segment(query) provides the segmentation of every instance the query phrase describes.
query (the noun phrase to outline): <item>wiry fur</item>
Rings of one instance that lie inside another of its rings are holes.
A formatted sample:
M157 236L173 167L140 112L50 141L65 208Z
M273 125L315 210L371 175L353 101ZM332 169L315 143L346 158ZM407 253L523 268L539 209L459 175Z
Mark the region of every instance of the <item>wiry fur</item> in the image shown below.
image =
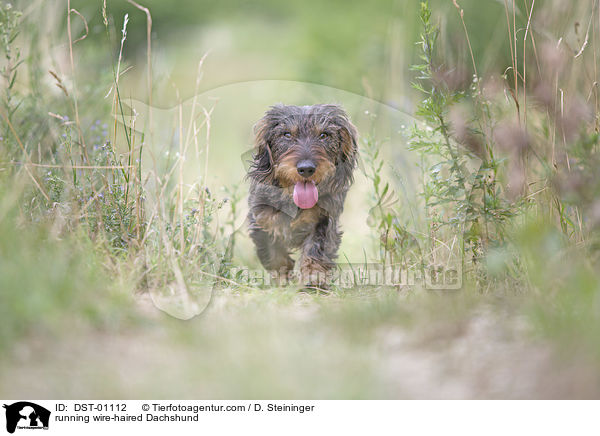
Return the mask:
M250 236L254 241L259 259L266 269L281 274L288 274L295 266L289 252L296 249L300 251L300 271L303 279L310 285L324 286L327 279L327 273L333 265L342 236L338 223L347 192L353 181L352 173L356 165L357 153L357 131L342 108L336 105L294 106L274 105L255 126L255 152L248 176L250 180L249 212L248 216ZM299 209L293 201L293 189L296 182L305 180L315 181L319 194L318 203L310 209ZM309 159L317 165L313 175L306 179L299 175L296 166L302 159Z

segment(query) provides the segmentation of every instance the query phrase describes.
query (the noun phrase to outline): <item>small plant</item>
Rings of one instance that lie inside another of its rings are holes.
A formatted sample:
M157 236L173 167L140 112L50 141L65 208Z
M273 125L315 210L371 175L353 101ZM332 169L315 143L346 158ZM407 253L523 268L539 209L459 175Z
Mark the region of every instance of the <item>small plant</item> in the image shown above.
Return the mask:
M221 234L220 237L225 241L228 235L228 239L223 254L223 258L221 262L221 270L219 275L222 275L228 278L228 272L231 267L235 248L236 239L236 235L239 229L236 228L236 222L239 215L238 208L243 195L242 185L239 183L230 187L226 185L223 189L227 196L226 199L230 209L226 222L224 224L219 230Z
M369 226L375 230L378 238L379 252L379 259L383 268L390 266L415 267L419 267L422 261L419 243L415 237L409 232L401 221L397 209L398 199L389 182L383 180L385 158L381 155L382 149L381 144L371 136L367 136L363 141L361 151L365 165L365 174L371 183L370 202L371 202L368 220Z
M20 18L22 14L20 11L14 9L11 4L2 2L0 5L0 43L4 56L4 61L0 70L0 75L3 79L4 85L3 112L7 120L3 120L4 127L3 132L3 137L5 142L13 143L8 139L12 137L8 123L12 122L14 113L18 108L20 104L15 102L15 93L14 89L17 77L18 69L22 62L20 49L14 45L16 39L20 32Z
M418 73L417 80L412 86L424 96L415 113L425 121L425 125L415 124L409 132L410 149L419 153L423 178L423 196L429 224L430 250L434 249L435 241L443 239L441 232L448 226L451 235L461 235L461 259L470 252L470 257L475 261L481 257L488 247L503 243L505 236L503 224L517 213L520 204L519 199L511 200L505 195L505 191L498 182L502 160L496 158L493 152L493 143L486 131L485 120L489 120L489 108L481 96L478 76L474 77L469 89L460 89L451 78L455 71L436 61L436 43L439 33L438 28L432 23L431 11L427 3L421 3L420 19L423 27L419 43L422 63L411 68ZM465 120L463 115L456 116L455 109L460 102L473 105L473 113L485 112L487 116L475 120L479 128L470 127L471 120Z

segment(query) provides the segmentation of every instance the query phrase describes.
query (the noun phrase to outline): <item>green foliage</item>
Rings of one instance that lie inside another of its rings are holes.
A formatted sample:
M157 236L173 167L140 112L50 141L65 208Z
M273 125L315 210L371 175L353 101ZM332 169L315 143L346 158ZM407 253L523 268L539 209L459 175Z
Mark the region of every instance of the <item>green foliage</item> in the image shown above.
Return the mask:
M48 329L68 328L70 320L104 327L105 318L125 316L131 303L123 298L119 284L129 290L156 290L164 293L173 282L182 282L191 289L212 285L215 275L228 273L234 248L233 229L238 214L239 188L228 190L229 201L217 198L205 187L199 187L197 198L184 201L181 215L178 206L179 194L170 176L174 162L167 161L167 171L157 189L148 187L148 178L142 179L142 158L144 154L144 136L134 129L135 116L129 124L116 82L116 66L95 71L91 68L83 85L68 84L55 72L50 73L60 91L57 95L36 95L41 86L22 86L17 94L15 87L20 50L13 46L21 28L20 13L8 6L3 6L0 17L3 49L8 62L3 63L5 106L8 116L5 127L13 146L0 148L1 169L0 192L6 192L11 184L21 188L12 202L0 205L0 260L3 316L7 324L0 341L0 351L10 347L9 337L17 338ZM116 93L112 114L105 93L112 87ZM227 205L230 214L224 224L217 221L216 216ZM19 225L28 236L20 239L11 227ZM28 104L18 112L14 101L16 96ZM22 141L26 154L16 147L18 138ZM42 76L37 72L29 77L32 81ZM42 166L32 166L33 156ZM108 280L107 276L116 274L117 280ZM28 65L33 71L40 66ZM127 40L124 32L121 45ZM108 41L116 40L108 34ZM114 116L122 123L114 123ZM17 279L29 275L25 281Z
M103 260L96 247L80 232L67 235L61 240L57 240L51 229L44 223L23 222L16 204L3 201L0 216L0 313L2 324L0 331L0 349L3 353L16 344L23 338L33 334L50 339L69 329L82 328L116 329L133 320L130 306L131 296L127 291L128 287L127 280L122 277L117 280L110 276L102 265ZM6 185L0 185L0 198L10 198ZM13 184L13 190L22 189L18 184Z
M578 89L570 89L569 111L559 110L549 100L523 108L527 101L523 95L532 94L540 100L540 88L552 86L568 86L558 72L538 70L537 89L516 82L517 90L504 81L504 92L512 98L510 104L489 90L494 87L477 76L467 89L454 88L448 74L461 66L447 66L437 57L436 44L440 30L431 21L432 15L427 3L422 3L420 16L423 29L420 41L422 63L412 67L418 76L414 86L423 96L416 113L425 123L415 125L409 132L411 149L419 153L423 175L423 196L430 221L430 233L441 239L440 230L447 226L454 233L463 232L465 258L473 261L474 268L464 270L468 281L474 281L481 292L520 294L529 292L528 313L542 333L559 340L567 348L575 335L582 335L579 345L598 350L600 318L596 302L600 293L597 259L600 206L597 113L591 118L584 103L576 98ZM554 53L554 64L548 67L563 71L565 59Z
M430 232L436 232L448 225L453 233L463 233L463 254L477 259L484 254L487 247L504 243L505 235L503 227L507 219L514 217L520 206L519 199L511 200L504 195L504 191L497 181L502 160L494 157L493 144L489 135L484 134L485 126L481 125L478 129L472 129L463 135L468 137L470 149L462 145L453 136L457 130L449 121L449 113L462 101L472 106L472 112L483 115L474 122L490 124L488 103L483 100L480 94L479 83L480 79L476 77L468 89L453 88L449 80L450 68L436 60L436 46L439 30L432 22L431 11L427 3L421 3L420 18L423 28L419 44L422 63L411 68L419 74L413 87L424 96L415 113L426 121L424 125L415 124L408 133L410 149L419 153L423 175L423 196L430 221ZM458 120L466 124L468 120Z
M423 195L426 201L426 208L450 202L462 201L466 194L465 177L462 172L465 166L466 156L462 155L455 144L451 143L447 119L449 108L463 97L462 93L451 90L434 76L441 71L436 67L434 59L435 47L439 32L438 28L431 23L431 12L427 3L421 3L420 19L423 26L420 43L422 64L413 65L412 69L418 72L417 78L419 82L414 83L413 87L424 94L424 98L417 107L416 115L422 117L431 127L419 127L415 125L410 133L410 149L418 152L425 164L425 157L436 157L441 160L428 168L421 168L429 173L431 179L425 184ZM460 212L464 205L460 203L456 208L457 216L451 217L450 222L457 224L461 224ZM448 177L443 177L442 169L449 168Z
M588 132L582 130L571 143L569 149L569 163L567 168L563 168L561 172L554 174L552 180L557 192L555 203L559 217L562 231L571 238L585 238L587 247L594 253L598 253L600 248L600 240L597 233L600 228L600 148L599 144L600 136L596 131Z
M15 40L19 34L19 28L21 12L13 8L11 4L2 2L0 5L0 46L4 55L4 59L0 68L0 77L2 77L4 84L3 109L3 113L9 121L13 119L13 115L21 103L15 103L14 89L17 77L18 68L22 62L20 49L14 46ZM2 122L4 143L17 145L14 142L9 140L11 136L8 124L3 118Z

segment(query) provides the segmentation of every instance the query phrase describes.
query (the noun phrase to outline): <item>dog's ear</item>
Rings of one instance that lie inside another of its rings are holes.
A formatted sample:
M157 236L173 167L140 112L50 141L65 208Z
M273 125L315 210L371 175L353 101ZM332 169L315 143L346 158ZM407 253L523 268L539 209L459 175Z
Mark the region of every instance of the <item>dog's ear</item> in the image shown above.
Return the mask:
M358 145L358 133L356 128L345 115L339 117L336 123L339 128L338 134L340 139L340 159L336 168L336 176L332 185L334 191L347 189L349 185L353 183L353 177L352 173L357 163Z
M268 134L270 127L266 117L258 121L254 127L255 141L255 153L249 174L250 177L260 181L266 181L272 174L273 164L273 160L269 142Z
M355 162L358 148L358 133L356 128L345 116L341 126L340 132L341 140L341 144L343 159L344 161Z

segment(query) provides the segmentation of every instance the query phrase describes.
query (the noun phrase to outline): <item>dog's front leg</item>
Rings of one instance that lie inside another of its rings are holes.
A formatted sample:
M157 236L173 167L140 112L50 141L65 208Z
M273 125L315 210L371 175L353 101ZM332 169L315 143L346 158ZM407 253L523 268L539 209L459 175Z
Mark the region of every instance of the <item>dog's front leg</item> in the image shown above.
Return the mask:
M316 286L322 288L327 286L341 240L341 233L338 229L337 223L337 219L327 216L323 216L317 223L313 231L305 240L302 246L300 265L301 280L309 286Z
M252 208L248 216L250 226L250 235L256 247L258 256L265 269L281 275L285 275L293 269L294 263L289 254L286 242L286 235L289 230L290 217L270 206L262 205Z

